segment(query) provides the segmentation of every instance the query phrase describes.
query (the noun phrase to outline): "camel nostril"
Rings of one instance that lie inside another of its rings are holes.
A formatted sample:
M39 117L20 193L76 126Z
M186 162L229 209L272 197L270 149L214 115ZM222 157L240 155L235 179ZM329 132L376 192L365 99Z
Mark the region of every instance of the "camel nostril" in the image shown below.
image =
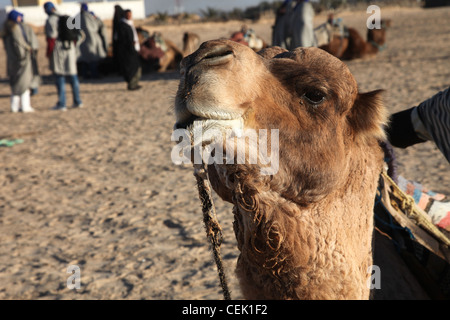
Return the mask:
M203 57L203 61L205 59L210 59L224 57L228 55L232 55L233 53L233 51L231 50L219 50L215 51L209 52Z
M234 56L234 53L231 47L230 47L226 45L224 46L215 46L206 51L201 55L198 58L198 63L206 64L211 66L216 65L218 65L229 62Z

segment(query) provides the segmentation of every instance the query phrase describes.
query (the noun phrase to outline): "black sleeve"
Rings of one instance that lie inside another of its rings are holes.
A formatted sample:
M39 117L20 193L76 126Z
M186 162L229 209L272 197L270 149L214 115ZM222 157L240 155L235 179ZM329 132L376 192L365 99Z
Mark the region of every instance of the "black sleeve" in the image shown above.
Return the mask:
M406 148L415 144L427 141L418 137L415 132L411 119L411 113L414 108L411 108L391 115L390 119L386 132L390 143L395 147L402 148Z

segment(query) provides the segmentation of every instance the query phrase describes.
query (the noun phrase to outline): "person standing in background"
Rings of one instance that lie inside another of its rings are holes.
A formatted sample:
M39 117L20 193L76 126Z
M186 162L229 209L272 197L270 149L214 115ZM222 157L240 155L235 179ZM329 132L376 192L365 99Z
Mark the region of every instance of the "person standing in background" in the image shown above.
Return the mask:
M285 0L278 9L276 13L276 18L272 33L272 45L281 47L286 49L289 48L290 40L291 42L292 32L289 23L291 22L292 18L293 11L295 6L295 1L291 0Z
M60 16L56 10L54 4L50 2L46 2L44 5L44 9L48 16L45 26L45 32L47 43L47 56L50 61L50 68L55 77L58 96L58 101L55 107L51 108L54 110L66 111L65 82L65 78L67 77L71 86L73 95L73 108L79 108L83 106L80 96L79 80L78 80L76 63L77 59L76 45L76 41L68 40L63 39L60 34L60 27L68 24L66 23L60 24Z
M317 45L315 40L313 20L315 15L313 5L307 0L297 0L297 4L294 10L292 17L291 29L292 35L292 39L291 50L292 50L298 47L312 47Z
M132 15L131 10L124 10L124 16L118 26L117 35L117 50L115 50L117 54L117 60L119 63L119 69L121 73L128 85L127 90L137 90L141 88L139 82L141 75L140 57L139 54L140 46L138 36L132 20Z
M37 48L37 42L36 37L31 27L23 23L23 14L13 9L9 13L2 32L3 39L7 57L7 72L11 89L11 112L32 112L35 110L31 107L30 98L30 89L33 85L33 81L35 77L33 70L32 59L33 50Z
M88 6L86 3L82 3L80 13L80 23L81 29L85 34L85 39L79 47L80 51L80 56L78 60L81 67L81 76L84 78L98 78L98 65L100 60L106 57L107 51L107 47L104 32L104 26L101 20L96 17L93 13L88 11Z
M118 52L117 52L119 48L118 39L118 34L119 26L123 17L124 17L124 11L120 5L115 5L114 10L113 22L112 31L113 59L114 65L117 69L115 70L120 72L119 67L120 63L118 59Z

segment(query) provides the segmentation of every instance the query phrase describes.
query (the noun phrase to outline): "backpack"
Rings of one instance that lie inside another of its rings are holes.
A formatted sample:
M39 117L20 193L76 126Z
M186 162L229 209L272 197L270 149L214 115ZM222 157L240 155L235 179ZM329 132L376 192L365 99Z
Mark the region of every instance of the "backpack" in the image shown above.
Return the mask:
M67 15L63 15L59 17L58 24L58 40L63 41L76 41L79 39L80 33L80 29L75 27L77 26L71 24L69 20L69 25L67 21L71 18Z

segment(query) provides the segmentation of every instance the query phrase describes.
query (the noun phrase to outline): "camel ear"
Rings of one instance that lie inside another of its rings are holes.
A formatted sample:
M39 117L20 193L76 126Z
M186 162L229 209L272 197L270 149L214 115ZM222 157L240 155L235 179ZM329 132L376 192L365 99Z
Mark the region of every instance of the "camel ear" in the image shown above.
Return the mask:
M366 93L358 93L358 95L348 117L350 127L357 136L363 139L372 138L376 138L380 140L385 140L386 138L384 128L387 122L387 113L381 98L381 94L384 90L377 90Z

